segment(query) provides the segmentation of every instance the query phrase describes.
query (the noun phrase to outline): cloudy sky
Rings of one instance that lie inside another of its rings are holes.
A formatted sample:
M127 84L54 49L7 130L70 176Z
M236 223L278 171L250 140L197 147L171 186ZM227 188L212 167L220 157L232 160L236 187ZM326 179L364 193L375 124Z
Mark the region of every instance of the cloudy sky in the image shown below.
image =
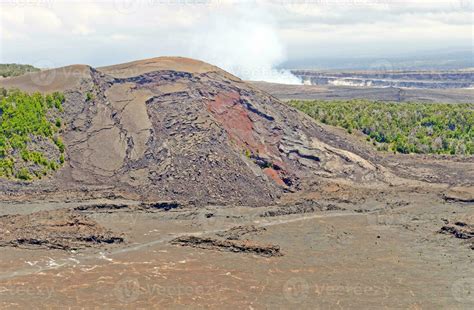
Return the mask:
M419 53L427 51L473 49L473 0L252 0L245 1L219 0L114 0L90 1L32 0L0 0L0 62L28 63L43 67L54 67L74 63L82 63L98 66L163 55L178 55L199 58L219 65L244 77L249 78L289 60L301 60L313 58L366 56L371 57L386 57Z

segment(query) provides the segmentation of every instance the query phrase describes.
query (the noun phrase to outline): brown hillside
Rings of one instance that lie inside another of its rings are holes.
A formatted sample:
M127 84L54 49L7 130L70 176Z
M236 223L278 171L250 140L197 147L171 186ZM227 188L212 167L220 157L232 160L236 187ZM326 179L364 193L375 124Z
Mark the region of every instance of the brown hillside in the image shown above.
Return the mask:
M73 190L85 192L96 191L149 200L177 200L202 204L232 204L261 205L275 202L284 192L298 192L309 188L319 180L336 179L363 184L385 181L390 174L380 165L380 160L371 151L348 142L344 136L321 127L305 116L267 94L214 66L195 60L184 58L163 57L95 69L78 65L35 73L0 81L0 86L42 92L63 91L66 96L64 119L68 127L63 134L68 156L65 167L51 180L34 182L26 187L33 192L51 191L66 192ZM7 191L14 191L14 186L9 183ZM389 182L396 182L396 178L390 177Z

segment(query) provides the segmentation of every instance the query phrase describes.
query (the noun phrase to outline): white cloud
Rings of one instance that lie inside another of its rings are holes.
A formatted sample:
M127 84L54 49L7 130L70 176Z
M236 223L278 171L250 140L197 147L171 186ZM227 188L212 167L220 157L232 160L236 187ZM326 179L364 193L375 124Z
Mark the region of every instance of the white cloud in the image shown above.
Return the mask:
M46 59L58 65L73 63L86 63L96 66L161 55L178 55L199 57L222 66L244 77L273 79L281 75L270 68L289 58L309 58L318 56L351 55L362 53L402 53L407 50L418 50L466 47L472 46L472 31L473 5L472 0L269 0L228 1L224 0L132 0L86 1L42 0L16 1L0 0L1 36L1 61L31 63Z

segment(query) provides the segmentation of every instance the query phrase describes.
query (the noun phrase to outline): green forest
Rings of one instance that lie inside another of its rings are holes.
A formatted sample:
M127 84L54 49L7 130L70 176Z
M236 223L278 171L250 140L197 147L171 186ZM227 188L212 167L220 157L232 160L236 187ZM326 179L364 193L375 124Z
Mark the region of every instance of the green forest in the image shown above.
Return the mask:
M381 151L391 151L406 154L410 153L431 154L474 155L474 104L413 103L394 103L378 102L357 99L344 101L324 101L320 100L310 101L292 100L289 104L322 123L344 128L350 133L358 131L366 135L368 140Z
M41 70L30 65L12 64L0 64L0 76L3 77L12 77L22 75L29 72L36 72Z
M64 161L64 145L59 135L62 122L59 116L63 109L64 95L60 93L45 95L38 93L30 94L15 90L0 89L0 177L28 180L41 177L59 168Z

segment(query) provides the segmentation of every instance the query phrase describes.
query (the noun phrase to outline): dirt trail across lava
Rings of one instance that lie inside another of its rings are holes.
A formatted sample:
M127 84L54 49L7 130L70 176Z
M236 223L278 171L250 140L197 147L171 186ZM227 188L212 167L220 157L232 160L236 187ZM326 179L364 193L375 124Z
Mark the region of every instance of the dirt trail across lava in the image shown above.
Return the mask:
M125 243L100 249L90 248L75 252L58 250L28 250L1 248L2 257L0 283L11 295L1 291L2 307L17 301L14 289L27 278L29 287L47 287L55 299L29 295L22 304L25 308L39 302L52 307L60 305L73 306L77 297L87 306L94 306L96 302L104 303L113 308L122 307L140 308L186 306L215 308L225 305L240 308L263 308L269 304L282 307L314 308L314 305L333 306L341 303L346 306L380 305L390 307L405 308L415 305L467 309L471 301L464 291L458 291L459 286L470 283L472 276L472 251L462 240L437 232L445 225L445 219L454 224L458 218L467 221L470 212L469 205L457 202L447 203L441 198L421 193L410 196L410 204L400 203L386 204L370 197L364 202L365 210L360 211L360 205L343 202L331 202L346 211L316 210L306 213L261 217L269 210L279 210L281 205L265 208L231 207L180 208L153 212L131 212L118 209L112 212L82 212L104 227L124 234ZM194 237L226 240L224 235L240 230L239 238L259 245L274 244L281 249L282 256L266 257L246 253L224 252L217 249L185 247L174 245L170 241L180 237ZM43 208L74 209L82 204L48 203ZM132 202L90 202L81 205L116 204L132 205ZM187 290L175 292L172 288L179 288L184 282ZM17 204L9 212L29 207ZM131 286L131 296L122 289ZM353 293L360 289L370 295ZM425 281L429 281L434 285L426 288ZM244 234L259 228L258 233Z
M148 248L161 244L170 242L181 237L189 237L187 236L198 237L208 235L215 235L220 233L224 233L235 226L229 226L222 229L194 231L187 233L171 233L164 237L159 238L139 244L130 245L126 245L114 250L107 251L107 257L112 259L114 255L127 253L135 251L142 251ZM328 214L320 214L306 215L282 219L265 219L249 222L256 227L268 227L303 221L320 218L350 216L359 216L362 214L354 213L332 213ZM0 280L29 275L42 272L53 269L63 268L68 266L77 265L77 261L68 258L60 260L56 260L54 265L50 266L21 269L7 272L9 273L0 274ZM97 259L97 253L92 254L81 257L81 262L93 261ZM253 216L248 219L252 220Z

